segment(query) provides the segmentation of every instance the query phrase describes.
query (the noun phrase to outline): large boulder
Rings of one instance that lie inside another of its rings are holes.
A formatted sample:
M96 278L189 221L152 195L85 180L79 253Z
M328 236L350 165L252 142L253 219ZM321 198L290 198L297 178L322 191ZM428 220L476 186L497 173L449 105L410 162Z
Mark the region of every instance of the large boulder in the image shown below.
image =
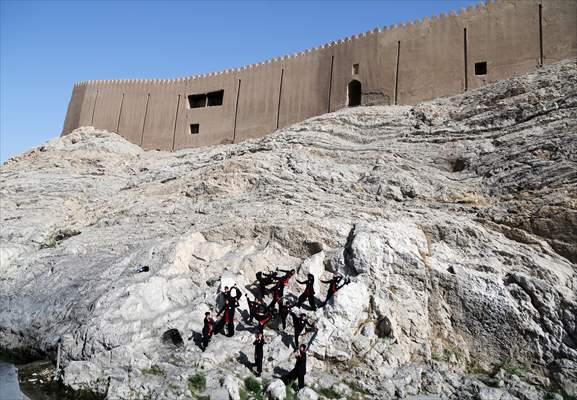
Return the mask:
M270 400L285 400L286 396L286 387L284 383L281 379L275 379L267 386L266 390L266 394Z

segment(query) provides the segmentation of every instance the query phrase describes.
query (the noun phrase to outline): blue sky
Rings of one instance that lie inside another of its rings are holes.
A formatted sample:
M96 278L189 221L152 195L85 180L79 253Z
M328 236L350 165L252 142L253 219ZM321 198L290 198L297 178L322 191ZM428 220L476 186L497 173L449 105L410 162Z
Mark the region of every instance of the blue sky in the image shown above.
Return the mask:
M434 15L478 3L478 0L331 1L228 1L221 2L183 1L20 1L0 0L0 162L42 143L60 134L73 84L78 81L96 79L167 78L186 76L250 64L285 54L292 53L374 28Z

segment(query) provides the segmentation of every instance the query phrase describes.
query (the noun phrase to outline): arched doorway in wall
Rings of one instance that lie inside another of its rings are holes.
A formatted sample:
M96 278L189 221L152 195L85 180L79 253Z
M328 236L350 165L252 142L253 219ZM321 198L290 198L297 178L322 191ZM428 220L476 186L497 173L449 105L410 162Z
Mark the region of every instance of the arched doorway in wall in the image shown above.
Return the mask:
M361 105L361 82L357 80L351 80L348 84L348 106L351 107L357 106Z

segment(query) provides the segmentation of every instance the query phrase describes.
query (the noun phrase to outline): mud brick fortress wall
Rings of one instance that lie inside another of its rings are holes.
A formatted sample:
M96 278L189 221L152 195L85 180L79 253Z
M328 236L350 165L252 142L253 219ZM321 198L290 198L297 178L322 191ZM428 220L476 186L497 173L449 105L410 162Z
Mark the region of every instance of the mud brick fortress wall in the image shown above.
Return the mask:
M544 64L577 57L577 0L491 0L485 4L413 22L373 30L298 53L235 69L178 79L85 81L75 84L64 124L63 135L81 126L92 126L113 132L146 149L172 150L222 143L235 143L251 138L260 137L277 129L308 118L348 106L378 104L414 104L421 101L460 93L483 85L537 69Z

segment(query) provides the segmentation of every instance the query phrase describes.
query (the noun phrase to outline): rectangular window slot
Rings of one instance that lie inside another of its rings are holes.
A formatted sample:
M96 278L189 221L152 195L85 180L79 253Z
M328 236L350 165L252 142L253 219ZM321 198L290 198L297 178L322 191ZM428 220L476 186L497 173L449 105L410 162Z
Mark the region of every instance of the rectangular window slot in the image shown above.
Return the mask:
M211 92L207 94L207 104L209 107L212 106L220 106L223 104L224 90L218 90L220 91Z
M199 124L190 124L190 134L199 134Z
M207 99L207 95L205 94L198 94L194 95L190 95L188 96L189 108L198 108L205 107L206 105Z
M357 63L355 64L353 64L352 69L352 73L353 75L357 75L359 72L359 64Z
M475 75L486 75L487 73L487 62L479 62L475 63Z

